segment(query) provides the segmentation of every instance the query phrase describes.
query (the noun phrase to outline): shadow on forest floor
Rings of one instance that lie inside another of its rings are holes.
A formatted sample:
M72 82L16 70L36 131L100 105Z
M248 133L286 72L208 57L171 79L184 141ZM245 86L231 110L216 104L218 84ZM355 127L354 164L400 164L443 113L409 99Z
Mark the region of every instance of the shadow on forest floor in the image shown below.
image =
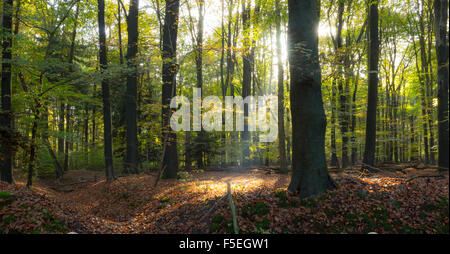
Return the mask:
M179 179L161 179L156 189L154 187L155 177L148 174L131 175L120 177L113 183L107 184L99 172L69 172L59 186L49 180L38 181L32 191L24 190L23 183L19 181L18 186L0 185L0 193L10 193L18 198L0 209L0 215L6 217L30 202L45 204L38 212L46 222L44 211L64 222L65 228L81 233L229 233L233 232L226 182L230 182L240 231L244 233L365 233L374 231L380 233L448 233L448 172L442 177L421 177L412 179L413 175L436 173L432 169L416 171L412 169L395 172L383 172L367 175L355 170L348 170L332 174L339 185L338 189L330 191L318 197L302 200L288 195L286 188L289 182L289 176L277 174L271 169L262 168L236 172L219 171L209 172L184 172ZM14 222L0 224L0 229L12 232L24 230L47 232L26 219L25 214L23 218L16 218ZM18 225L31 224L27 227L17 227L17 221L22 221Z

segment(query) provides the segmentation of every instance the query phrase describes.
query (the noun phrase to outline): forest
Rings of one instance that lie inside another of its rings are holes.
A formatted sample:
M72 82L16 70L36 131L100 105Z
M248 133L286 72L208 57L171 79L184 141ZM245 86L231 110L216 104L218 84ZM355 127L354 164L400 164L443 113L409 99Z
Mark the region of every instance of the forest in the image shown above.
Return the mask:
M449 193L448 0L2 0L0 6L1 50L0 167L0 233L39 234L45 233L172 234L449 234ZM264 141L268 132L276 134L271 142ZM179 99L188 98L187 108ZM174 125L183 127L175 132Z

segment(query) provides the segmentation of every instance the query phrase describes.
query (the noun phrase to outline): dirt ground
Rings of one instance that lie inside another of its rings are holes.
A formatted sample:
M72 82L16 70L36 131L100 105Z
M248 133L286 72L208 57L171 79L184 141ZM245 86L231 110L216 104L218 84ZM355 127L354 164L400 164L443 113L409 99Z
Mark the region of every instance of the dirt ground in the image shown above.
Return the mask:
M136 175L120 176L112 183L105 183L103 172L81 171L69 171L60 182L53 179L36 179L32 190L26 190L24 179L17 179L17 186L0 185L0 191L11 193L18 197L0 211L0 216L3 220L0 230L11 232L24 232L22 228L37 233L52 231L45 228L53 228L56 233L72 231L81 233L233 233L232 219L227 192L227 183L229 181L234 204L236 208L240 232L253 233L363 233L376 230L380 233L409 233L420 232L425 233L448 232L448 172L439 175L436 169L418 169L405 166L402 170L390 170L380 169L376 172L370 173L350 169L344 170L329 169L339 186L337 190L331 191L313 200L300 200L286 192L290 176L277 174L276 169L266 168L252 169L244 171L192 171L182 173L180 179L160 179L158 186L154 188L156 178L154 173L144 173ZM49 202L48 206L42 205L37 208L30 205L39 217L43 210L54 213L63 226L55 228L44 225L53 225L44 213L41 217L43 227L26 225L31 223L25 218L10 219L15 210L21 210L24 202L35 204ZM364 214L374 214L369 218L364 218ZM447 209L447 216L441 214ZM388 224L399 225L391 228ZM6 218L13 222L5 223ZM21 201L21 196L28 197Z

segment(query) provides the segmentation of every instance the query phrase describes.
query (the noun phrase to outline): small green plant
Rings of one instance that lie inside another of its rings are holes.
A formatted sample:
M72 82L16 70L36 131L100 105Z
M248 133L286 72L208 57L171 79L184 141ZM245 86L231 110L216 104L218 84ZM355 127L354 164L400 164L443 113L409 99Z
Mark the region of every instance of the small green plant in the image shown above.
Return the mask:
M282 190L276 190L275 192L275 196L279 198L281 200L285 200L287 199L287 195L286 191Z
M160 202L165 203L169 202L170 200L170 198L168 197L164 197L160 199Z
M257 203L245 205L242 209L242 216L244 217L251 218L256 215L258 216L262 216L267 214L269 211L269 209L265 203L261 201L258 201Z
M192 176L189 172L181 171L177 173L177 179L182 181L186 181L192 178Z
M45 213L44 219L48 222L44 224L44 228L48 231L54 233L66 233L69 231L68 228L65 227L63 222L60 220L55 218L51 215L47 213L46 215Z
M11 196L12 195L8 192L0 192L0 199L9 199Z
M213 223L217 223L218 224L222 222L222 220L223 222L225 218L222 214L218 214L214 216L212 220Z
M0 209L1 209L6 206L12 203L15 199L15 197L8 192L0 192Z

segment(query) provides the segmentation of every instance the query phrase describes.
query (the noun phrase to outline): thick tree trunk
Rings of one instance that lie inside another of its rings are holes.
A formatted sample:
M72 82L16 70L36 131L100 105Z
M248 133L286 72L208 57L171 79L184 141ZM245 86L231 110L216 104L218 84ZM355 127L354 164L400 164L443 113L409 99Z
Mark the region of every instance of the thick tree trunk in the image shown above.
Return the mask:
M434 0L435 20L436 44L436 49L438 64L438 74L437 78L438 86L438 147L438 166L448 170L449 166L449 109L448 104L449 100L448 91L449 90L448 71L449 60L448 55L449 51L447 42L448 32L447 28L448 16L448 0Z
M13 141L12 108L12 77L11 66L12 54L11 50L12 46L12 30L13 4L13 0L4 0L3 5L2 32L2 65L1 88L0 131L1 136L0 151L0 157L1 176L1 180L10 183L14 183L12 172L12 152L13 148L12 145Z
M176 134L170 128L170 119L174 111L170 107L171 99L175 96L176 90L177 58L176 57L179 10L180 0L166 0L166 6L163 33L163 56L162 79L163 83L162 94L162 123L163 128L162 133L164 145L163 152L162 169L164 170L163 177L168 178L176 178L178 170L178 162L177 139Z
M104 76L108 66L107 57L106 37L105 30L105 4L104 0L98 0L98 18L99 36L100 50L99 54L100 58L100 66L102 77L101 85L102 85L103 112L104 126L104 146L105 168L105 173L107 181L112 181L114 178L113 164L112 131L111 106L110 101L110 90L108 78Z
M325 153L325 140L326 118L323 106L321 87L321 73L318 54L318 39L317 28L319 19L315 0L309 0L299 1L289 0L289 26L288 30L289 40L289 55L291 79L291 97L293 149L292 167L293 173L289 187L289 192L297 192L301 198L319 195L327 190L336 186L327 169Z
M137 73L138 33L139 0L131 0L129 10L127 26L128 32L128 38L127 53L126 57L128 70L127 73L126 106L126 123L127 145L124 169L125 172L130 173L137 173L138 169L138 160L137 115L137 84L138 80Z
M368 74L369 78L368 83L368 103L367 112L366 129L365 146L363 163L370 166L374 166L376 145L376 115L377 111L378 89L378 72L379 50L378 25L378 2L371 2L369 5L369 22L368 26L369 35L368 68L369 72Z

